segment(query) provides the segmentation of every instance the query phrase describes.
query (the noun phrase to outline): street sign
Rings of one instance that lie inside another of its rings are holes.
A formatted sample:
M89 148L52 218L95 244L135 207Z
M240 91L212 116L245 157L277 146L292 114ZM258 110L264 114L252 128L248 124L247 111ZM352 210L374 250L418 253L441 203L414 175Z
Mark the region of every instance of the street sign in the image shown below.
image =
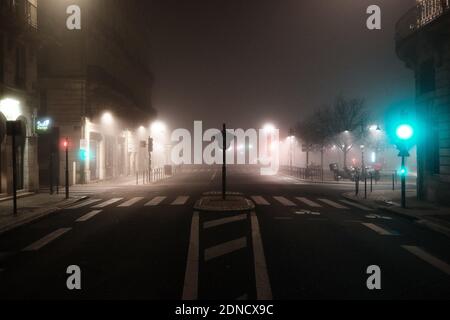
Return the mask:
M49 133L51 130L51 122L50 118L40 118L42 119L37 119L36 122L35 129L38 134L42 134Z

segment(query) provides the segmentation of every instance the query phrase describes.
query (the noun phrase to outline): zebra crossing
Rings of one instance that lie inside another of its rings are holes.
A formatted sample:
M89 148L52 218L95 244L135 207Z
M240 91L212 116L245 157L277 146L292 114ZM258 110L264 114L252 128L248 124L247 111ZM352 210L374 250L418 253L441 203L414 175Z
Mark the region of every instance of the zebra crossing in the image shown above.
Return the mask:
M288 207L296 207L301 205L305 205L311 208L330 208L344 210L348 210L352 207L360 210L367 211L372 211L374 210L358 203L342 199L328 199L323 197L319 198L295 197L291 198L284 196L265 196L255 195L250 197L254 202L258 206L263 206L280 205Z
M140 196L129 198L120 197L108 199L92 198L73 205L66 209L71 210L87 207L94 209L102 209L114 206L118 208L129 208L137 205L147 207L154 207L163 205L174 206L185 206L195 201L194 197L186 195L169 196L163 195L156 195L151 197ZM374 211L374 210L361 204L343 199L330 199L322 197L317 198L278 196L270 196L254 195L249 197L256 205L261 207L266 206L283 206L293 208L303 206L316 209L323 208L323 209L330 208L342 210L356 209L366 211Z

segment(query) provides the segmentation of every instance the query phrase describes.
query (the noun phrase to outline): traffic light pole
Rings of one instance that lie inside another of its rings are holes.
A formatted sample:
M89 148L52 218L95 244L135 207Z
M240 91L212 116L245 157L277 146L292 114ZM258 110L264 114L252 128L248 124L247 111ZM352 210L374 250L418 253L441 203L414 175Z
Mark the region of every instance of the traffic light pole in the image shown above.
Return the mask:
M16 142L16 125L13 126L12 143L12 154L13 174L13 214L17 216L17 171Z
M66 138L65 143L65 160L66 164L65 169L65 191L66 199L69 199L69 166L68 147L68 138Z
M401 202L402 208L406 208L406 172L402 172L401 177ZM406 156L402 155L402 162L401 166L402 170L405 170L405 157Z
M223 124L223 129L222 133L223 139L223 149L222 147L223 153L223 157L222 176L222 199L225 200L226 198L226 149L227 145L226 136L226 126L227 125Z

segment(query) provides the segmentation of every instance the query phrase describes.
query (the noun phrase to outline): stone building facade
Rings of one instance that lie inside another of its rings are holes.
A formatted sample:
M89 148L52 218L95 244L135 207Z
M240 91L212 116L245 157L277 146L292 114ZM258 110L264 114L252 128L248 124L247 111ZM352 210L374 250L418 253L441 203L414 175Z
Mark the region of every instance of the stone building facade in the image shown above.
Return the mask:
M409 11L398 21L397 28L396 43L398 56L405 62L406 66L415 72L416 84L416 108L418 123L417 147L418 161L418 194L419 198L442 203L450 204L450 0L418 0L416 6Z

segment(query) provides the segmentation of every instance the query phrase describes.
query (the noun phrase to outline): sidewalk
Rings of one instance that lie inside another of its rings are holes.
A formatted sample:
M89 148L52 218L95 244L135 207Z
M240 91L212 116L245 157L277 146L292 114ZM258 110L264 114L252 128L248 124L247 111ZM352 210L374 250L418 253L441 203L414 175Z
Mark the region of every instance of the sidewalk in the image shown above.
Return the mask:
M52 195L41 193L37 194L31 194L25 197L19 198L17 200L18 213L15 217L13 214L13 204L11 199L7 198L0 202L0 234L4 233L13 229L49 215L59 210L76 202L86 198L87 197L72 197L68 199L65 199L64 195Z
M401 190L376 190L371 193L367 192L367 199L364 199L364 190L357 197L354 192L348 192L343 194L343 197L360 203L368 207L384 210L401 216L421 225L425 226L433 230L444 234L450 237L450 208L422 201L417 200L415 190L407 190L406 197L406 209L401 208Z

